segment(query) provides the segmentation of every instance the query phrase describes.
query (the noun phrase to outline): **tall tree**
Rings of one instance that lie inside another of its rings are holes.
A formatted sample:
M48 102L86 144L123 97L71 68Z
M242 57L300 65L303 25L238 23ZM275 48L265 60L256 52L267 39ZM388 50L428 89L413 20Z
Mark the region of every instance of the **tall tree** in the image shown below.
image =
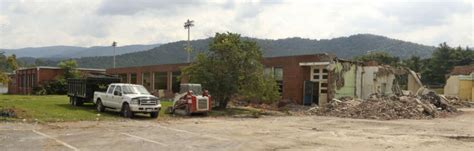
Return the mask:
M71 59L72 60L69 60L63 61L58 64L59 67L64 70L64 77L65 79L72 78L76 78L80 76L80 74L78 70L77 69L77 65L76 61Z
M417 56L413 56L407 59L402 61L402 65L409 68L410 69L416 72L420 72L422 69L423 63L427 62L425 61L427 60L423 60L419 57Z
M213 98L219 102L219 108L225 108L230 99L238 94L242 97L249 99L255 99L265 101L277 100L279 96L278 92L278 88L274 80L268 80L263 74L262 53L258 45L252 41L242 40L239 34L229 33L217 33L209 45L209 50L208 54L199 54L196 61L189 66L183 69L183 75L189 77L190 82L200 83L212 93Z
M0 83L6 84L7 82L8 84L9 79L6 73L11 72L12 72L20 67L19 66L17 62L16 57L14 54L10 56L5 56L3 52L0 52Z
M474 63L473 58L474 60L474 51L470 50L469 48L463 49L461 47L453 48L449 46L445 43L441 43L434 51L432 56L426 64L422 71L422 78L423 82L431 84L443 84L445 81L446 75L452 70L454 66L468 65L472 65Z

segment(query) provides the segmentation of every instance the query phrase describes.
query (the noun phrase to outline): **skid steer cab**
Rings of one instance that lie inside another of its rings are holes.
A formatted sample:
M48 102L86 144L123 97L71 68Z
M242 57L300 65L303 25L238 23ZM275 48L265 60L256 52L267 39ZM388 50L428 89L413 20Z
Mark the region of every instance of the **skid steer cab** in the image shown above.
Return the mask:
M212 98L208 91L202 89L201 84L185 83L187 84L181 84L180 87L180 93L176 94L172 106L167 108L167 112L171 114L190 115L196 113L207 115L209 111L210 112L212 107L211 102L212 102Z

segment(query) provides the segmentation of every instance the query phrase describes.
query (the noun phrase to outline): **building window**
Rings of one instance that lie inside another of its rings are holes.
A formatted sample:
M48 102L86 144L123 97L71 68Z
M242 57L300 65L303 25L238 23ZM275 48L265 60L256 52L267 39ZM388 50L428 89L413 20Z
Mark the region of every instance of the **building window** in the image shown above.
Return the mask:
M142 73L142 85L149 90L150 90L152 89L151 84L151 76L150 72L144 72L146 73Z
M119 74L119 78L120 78L122 83L128 83L128 78L127 74Z
M324 88L328 86L328 84L326 83L321 83L321 87Z
M322 79L328 79L328 75L324 75L323 74Z
M181 73L182 72L173 72L172 75L172 89L173 93L178 93L180 90L180 86L181 82L178 78L179 75L180 77Z
M130 83L135 84L137 84L137 74L135 73L131 73L130 76Z
M36 87L37 80L35 75L32 75L32 87Z
M313 73L320 73L320 70L318 69L313 69Z
M283 92L283 68L279 67L268 67L264 69L264 75L267 76L272 76L276 81L279 88L279 90L280 96Z
M267 76L271 76L273 71L272 72L272 68L270 67L268 67L264 69L264 75Z
M283 68L274 68L274 78L278 81L282 81L283 79Z
M319 80L319 75L313 75L313 79Z
M154 75L154 89L158 91L159 90L166 90L167 88L167 72L155 72Z

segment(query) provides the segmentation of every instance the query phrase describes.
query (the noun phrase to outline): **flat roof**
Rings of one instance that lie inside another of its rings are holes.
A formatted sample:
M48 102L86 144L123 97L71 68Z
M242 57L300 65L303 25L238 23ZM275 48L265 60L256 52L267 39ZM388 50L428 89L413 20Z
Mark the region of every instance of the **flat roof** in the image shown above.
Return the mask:
M61 69L60 67L46 66L38 66L36 67L23 67L18 69L18 70L22 70L37 69L50 69L57 70ZM91 68L75 68L78 70L94 71L104 71L105 73L105 69Z

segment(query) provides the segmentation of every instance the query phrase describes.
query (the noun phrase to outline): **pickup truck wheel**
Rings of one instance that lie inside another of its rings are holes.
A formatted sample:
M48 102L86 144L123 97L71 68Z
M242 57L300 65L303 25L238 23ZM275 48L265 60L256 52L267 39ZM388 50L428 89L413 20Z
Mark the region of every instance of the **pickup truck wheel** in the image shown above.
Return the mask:
M99 112L103 112L105 110L105 106L103 106L103 103L102 105L101 100L97 100L96 107L97 111Z
M157 118L159 114L159 112L151 112L150 115L152 118Z
M123 103L122 110L122 115L127 118L131 118L133 117L133 113L132 113L128 104L126 102L124 105Z

